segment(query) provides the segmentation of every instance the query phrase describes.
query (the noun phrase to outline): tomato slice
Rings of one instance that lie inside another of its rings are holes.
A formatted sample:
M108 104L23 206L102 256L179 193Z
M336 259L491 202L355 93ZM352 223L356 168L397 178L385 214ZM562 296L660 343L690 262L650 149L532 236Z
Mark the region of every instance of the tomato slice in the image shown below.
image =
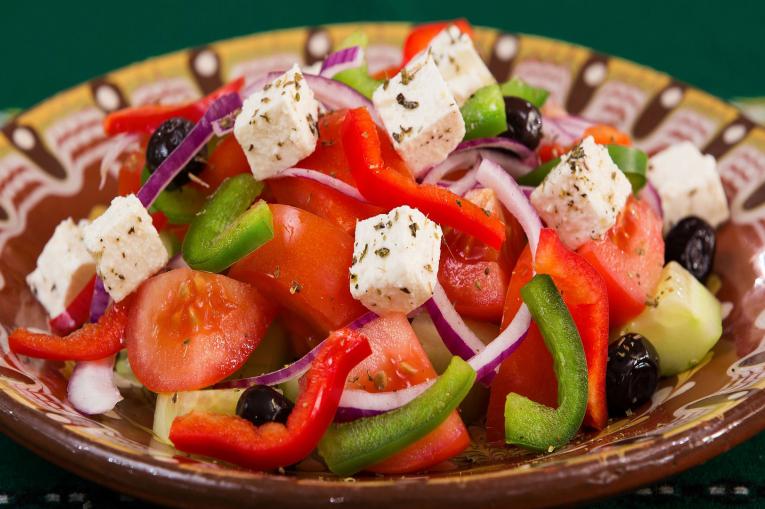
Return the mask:
M472 236L447 228L444 233L444 245L442 249L438 275L439 282L459 313L469 318L499 323L501 319L511 271L516 260L526 243L525 234L516 219L503 210L493 191L486 189L469 192L465 197L480 207L503 220L506 226L506 240L501 251L494 249Z
M382 392L398 390L435 378L437 375L405 315L395 314L379 318L363 327L360 332L366 336L372 349L372 354L354 368L350 373L346 387L365 390L371 392ZM456 410L437 428L429 434L392 456L368 469L373 472L391 474L399 474L426 470L462 452L469 444L469 435Z
M317 215L335 224L352 237L355 231L356 222L384 212L382 208L360 202L324 185L310 179L289 177L269 180L268 185L269 189L277 203L294 206Z
M365 308L350 295L348 273L353 253L353 238L332 223L306 211L286 205L272 204L270 208L273 216L274 238L263 246L235 264L228 273L233 278L250 283L273 301L302 317L324 334L342 327L366 312Z
M588 365L588 406L584 424L597 429L604 427L608 418L605 394L605 373L607 357L609 321L608 296L605 283L596 270L583 258L563 245L553 230L543 228L536 256L536 269L538 273L549 274L558 288L576 324L581 337ZM501 441L504 436L504 406L506 395L510 392L515 392L548 406L557 407L557 383L552 360L537 326L533 323L529 333L516 350L501 366L497 376L492 384L487 421L487 438L491 441ZM530 250L526 249L517 264L512 276L503 315L503 329L512 320L521 304L520 290L533 276Z
M245 153L233 134L230 134L218 143L211 154L205 167L199 175L200 179L209 185L208 192L214 191L227 178L243 173L249 172L250 168Z
M577 250L603 277L607 285L610 308L611 328L619 327L638 314L644 309L647 298L657 285L661 274L664 262L664 241L662 235L662 221L647 204L634 197L630 197L624 210L604 239L599 241L589 241Z
M129 314L125 334L130 364L137 378L150 390L156 392L171 392L201 389L222 380L240 368L259 343L275 314L275 308L251 286L224 276L182 268L158 275L144 282L137 292Z
M459 19L451 21L430 23L418 25L414 27L407 37L404 44L403 51L403 59L405 64L429 45L432 39L436 37L443 29L452 24L456 25L462 32L468 34L472 39L473 33L473 29L469 22L465 19Z

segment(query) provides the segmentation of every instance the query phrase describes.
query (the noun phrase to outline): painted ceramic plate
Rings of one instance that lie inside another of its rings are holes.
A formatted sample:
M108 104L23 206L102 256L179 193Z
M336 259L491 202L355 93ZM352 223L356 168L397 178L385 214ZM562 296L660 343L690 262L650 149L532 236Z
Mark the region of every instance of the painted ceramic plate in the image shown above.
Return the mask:
M724 102L655 71L573 45L532 36L477 29L476 42L499 81L515 75L546 89L571 112L614 125L632 134L639 147L652 152L678 140L689 140L717 158L732 210L732 222L720 230L717 269L724 281L720 294L726 312L725 337L696 369L664 381L647 409L612 423L600 433L582 434L571 444L549 455L537 456L518 450L485 447L480 429L472 429L475 444L440 471L418 476L338 478L322 472L318 462L283 475L249 472L201 458L191 458L151 439L152 403L140 392L131 393L109 414L96 418L83 417L68 404L60 364L31 362L7 353L7 331L16 326L45 326L45 316L23 281L46 240L62 217L84 217L95 203L107 203L117 187L113 174L104 189L98 190L98 166L110 143L102 134L101 121L106 113L128 105L191 100L240 75L250 79L298 60L310 64L330 51L334 43L361 27L372 40L368 53L372 70L396 64L408 24L337 25L287 30L239 38L152 59L98 78L60 94L17 116L3 127L0 143L0 335L4 347L0 363L0 426L4 432L42 456L85 477L145 499L185 507L272 505L295 507L342 505L350 507L485 507L532 506L571 503L617 493L683 470L727 449L765 427L765 289L765 132Z

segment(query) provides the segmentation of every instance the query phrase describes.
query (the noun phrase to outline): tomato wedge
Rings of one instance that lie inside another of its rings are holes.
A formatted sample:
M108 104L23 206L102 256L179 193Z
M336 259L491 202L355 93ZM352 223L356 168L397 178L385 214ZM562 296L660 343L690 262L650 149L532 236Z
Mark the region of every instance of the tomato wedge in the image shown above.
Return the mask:
M361 389L371 392L384 392L402 389L435 378L437 375L405 315L396 314L379 318L363 327L360 332L367 337L373 353L355 367L350 373L346 388ZM469 444L469 435L459 415L456 411L434 431L385 460L367 469L376 473L397 474L421 471L432 467L462 452Z
M605 426L608 417L605 394L605 373L607 358L609 321L607 292L605 283L596 270L578 254L569 250L562 244L553 230L543 228L536 255L536 269L538 273L549 274L558 288L579 330L588 364L588 405L584 424L598 430ZM501 441L504 436L504 407L506 394L515 392L548 406L557 407L557 383L552 360L537 326L533 324L528 335L513 354L501 365L500 370L492 385L487 421L487 435L490 441ZM530 251L526 249L517 264L511 279L503 319L503 328L513 319L521 302L520 289L533 277Z
M453 21L429 23L415 26L408 35L403 48L403 59L405 64L420 52L427 48L433 38L435 38L443 29L452 24L457 26L462 32L468 34L471 38L473 35L473 28L466 19L462 18Z
M366 312L365 308L350 295L348 273L353 253L353 238L332 223L306 211L286 205L272 204L270 208L273 216L274 238L263 246L235 264L229 272L230 277L252 284L274 302L304 318L325 335L342 327Z
M149 389L155 392L170 392L194 390L204 388L225 378L241 367L259 343L275 314L275 308L251 286L224 276L182 268L158 275L144 282L138 290L129 314L125 335L130 365L137 378Z
M607 284L612 328L617 328L641 312L649 295L658 284L664 262L664 241L662 235L662 221L647 204L634 197L630 197L616 224L608 232L605 239L598 241L589 241L577 250L601 275Z
M218 143L211 154L203 171L199 173L199 179L209 185L209 188L199 190L211 192L218 188L221 183L227 178L251 171L242 147L231 133Z

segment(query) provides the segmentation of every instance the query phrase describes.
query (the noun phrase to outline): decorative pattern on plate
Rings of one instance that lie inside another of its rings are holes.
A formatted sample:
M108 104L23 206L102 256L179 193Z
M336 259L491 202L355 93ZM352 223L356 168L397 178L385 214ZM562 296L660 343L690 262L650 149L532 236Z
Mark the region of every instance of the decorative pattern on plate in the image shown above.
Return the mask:
M225 41L148 60L98 78L60 94L34 108L20 113L2 128L0 146L0 424L5 432L56 462L121 490L171 504L204 507L229 503L279 503L282 507L324 504L379 506L455 507L459 505L571 503L633 487L695 464L765 427L765 290L756 282L765 276L765 131L742 117L733 107L655 71L573 45L525 35L477 28L475 40L495 75L502 80L514 74L550 90L570 111L629 130L641 147L653 152L672 142L688 139L720 158L719 168L732 206L732 221L720 231L717 265L724 283L720 295L731 310L725 323L725 337L701 367L664 381L650 405L629 417L615 421L599 433L583 433L564 448L542 456L486 444L480 428L470 428L475 441L469 450L436 472L404 477L361 476L352 483L318 471L316 461L308 460L284 476L244 471L201 458L189 458L151 439L152 400L145 392L133 389L111 414L95 418L81 416L67 403L62 364L23 360L7 352L7 330L18 325L44 327L46 317L23 283L39 251L61 217L83 217L94 203L107 203L116 186L113 174L99 191L98 165L108 145L99 128L104 113L126 105L194 99L235 77L244 76L249 83L270 70L284 68L297 59L307 65L319 60L337 41L360 27L368 32L371 42L368 53L372 70L397 64L397 51L409 27L403 23L362 25L339 25L279 31Z

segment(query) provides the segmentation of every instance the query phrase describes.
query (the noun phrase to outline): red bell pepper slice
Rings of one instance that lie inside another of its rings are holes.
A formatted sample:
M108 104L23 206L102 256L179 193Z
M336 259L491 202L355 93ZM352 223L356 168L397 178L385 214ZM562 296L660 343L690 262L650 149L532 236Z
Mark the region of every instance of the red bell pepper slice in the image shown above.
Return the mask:
M129 305L128 298L110 307L98 322L88 324L65 337L44 333L38 333L22 328L14 330L9 337L9 347L15 353L37 358L52 360L73 360L77 361L98 360L117 353L123 348L123 339Z
M375 124L365 107L349 111L343 126L342 139L350 169L359 190L364 197L374 204L392 208L403 205L419 209L431 219L445 226L449 226L477 238L495 249L500 249L505 239L505 226L502 221L483 210L471 202L460 197L446 189L433 185L418 184L411 179L389 168L384 162L381 154L380 141Z
M111 113L104 118L103 125L105 133L110 136L122 133L152 132L165 121L173 117L181 117L194 122L198 121L213 102L218 98L226 94L239 91L243 86L245 77L240 77L214 91L210 94L196 101L175 105L149 105L127 108Z
M68 334L79 328L83 324L87 321L89 314L96 278L94 275L89 282L84 287L67 306L64 312L50 319L48 323L53 333L60 336Z
M307 457L316 446L333 420L348 374L355 365L372 353L366 337L358 332L347 329L341 329L330 336L314 361L303 382L303 388L285 425L280 423L270 422L257 427L241 417L195 412L175 419L170 430L170 439L178 449L190 453L210 456L256 470L268 470L293 464Z
M536 256L536 272L551 276L573 318L581 337L587 361L588 375L588 404L584 424L595 429L602 429L608 420L605 391L605 373L607 361L609 322L608 294L605 282L596 270L580 255L566 248L552 229L544 228L541 233ZM504 405L507 392L516 392L540 403L553 407L557 406L557 383L552 360L536 325L532 325L529 333L519 347L502 365L498 375L493 382L487 418L487 434L490 442L504 437ZM530 251L526 249L516 265L508 291L503 320L503 327L514 316L520 304L520 290L532 277Z
M403 51L403 59L405 64L415 56L428 47L430 43L442 30L450 25L456 25L462 32L468 34L472 39L473 31L472 26L465 18L444 22L437 22L419 25L414 27L407 37L404 44Z

